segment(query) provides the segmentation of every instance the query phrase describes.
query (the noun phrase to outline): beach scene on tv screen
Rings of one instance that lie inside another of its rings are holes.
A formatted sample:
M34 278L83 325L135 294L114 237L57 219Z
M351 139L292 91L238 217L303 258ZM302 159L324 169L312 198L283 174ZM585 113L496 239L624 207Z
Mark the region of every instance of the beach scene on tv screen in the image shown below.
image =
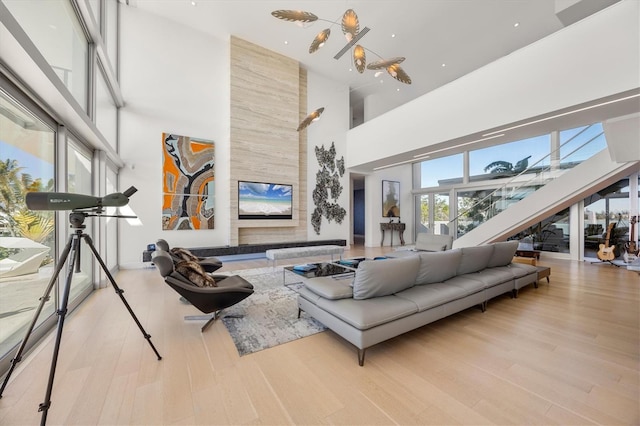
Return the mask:
M254 217L259 216L272 217L274 216L279 217L283 216L287 217L291 217L292 213L292 186L276 184L247 182L239 182L239 217Z

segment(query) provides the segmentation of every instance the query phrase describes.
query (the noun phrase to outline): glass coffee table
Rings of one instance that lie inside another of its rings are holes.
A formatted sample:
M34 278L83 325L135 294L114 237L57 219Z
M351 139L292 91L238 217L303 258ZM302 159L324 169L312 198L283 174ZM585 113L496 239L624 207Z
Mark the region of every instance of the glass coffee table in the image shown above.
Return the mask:
M306 278L313 278L331 276L353 275L355 273L354 269L333 263L308 263L310 264L297 265L284 267L284 269Z
M363 261L368 260L380 260L387 259L387 257L381 256L377 256L379 257L371 258L367 258L363 257L347 259L343 259L333 262L336 264L344 267L350 269L354 270L358 268L359 264Z
M308 279L323 277L331 277L337 279L349 278L354 276L360 262L367 260L372 260L387 259L381 256L373 259L361 257L362 258L343 259L332 262L312 263L283 267L283 282L286 286L286 270Z

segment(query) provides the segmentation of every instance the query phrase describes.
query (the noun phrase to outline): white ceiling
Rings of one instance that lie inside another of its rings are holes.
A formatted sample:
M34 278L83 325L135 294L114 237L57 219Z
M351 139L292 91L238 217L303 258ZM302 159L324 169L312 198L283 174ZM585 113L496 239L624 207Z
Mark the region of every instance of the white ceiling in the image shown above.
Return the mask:
M384 111L394 108L565 27L560 17L569 24L610 4L616 0L350 0L194 0L128 0L129 6L165 17L225 40L231 34L297 60L307 69L350 85L353 104L374 92ZM339 24L342 14L350 8L356 11L361 28L369 27L370 31L359 42L366 48L368 62L380 59L376 54L386 59L402 55L406 59L401 65L412 79L412 85L401 84L386 73L376 79L373 71L367 70L361 75L352 67L351 51L336 61L333 57L347 43ZM304 28L294 23L274 18L270 12L280 9L303 10L316 14L319 18L339 22L335 24L318 20ZM325 46L313 54L308 53L309 45L317 33L331 26L331 35ZM560 16L556 14L557 10L563 10Z

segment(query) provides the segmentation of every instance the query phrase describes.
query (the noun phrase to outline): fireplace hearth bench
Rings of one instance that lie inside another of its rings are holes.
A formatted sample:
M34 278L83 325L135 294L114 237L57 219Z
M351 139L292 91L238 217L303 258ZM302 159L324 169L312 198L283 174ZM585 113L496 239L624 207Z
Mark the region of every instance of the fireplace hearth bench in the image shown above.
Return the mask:
M265 254L267 259L272 262L272 266L275 267L277 263L277 260L324 255L330 255L333 263L333 255L339 255L341 260L344 251L344 247L336 245L320 245L318 246L292 247L287 248L273 249L266 250Z
M357 347L359 365L364 366L365 351L369 347L476 305L485 311L489 300L505 293L510 293L517 298L517 291L526 285L538 283L538 269L532 265L512 263L519 241L509 241L436 252L417 252L412 256L379 260L367 260L359 263L353 280L337 280L327 277L308 279L299 291L298 299L299 315L305 312Z

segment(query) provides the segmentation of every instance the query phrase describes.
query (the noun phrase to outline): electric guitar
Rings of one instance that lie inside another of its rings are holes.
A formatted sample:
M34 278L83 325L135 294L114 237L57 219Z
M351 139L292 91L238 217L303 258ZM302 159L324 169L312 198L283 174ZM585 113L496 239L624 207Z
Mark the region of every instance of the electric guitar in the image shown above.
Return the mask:
M638 252L638 250L635 239L635 226L637 218L637 216L633 216L631 220L631 229L629 235L629 241L626 245L626 249L628 254L636 255Z
M599 249L597 253L597 257L602 261L611 261L615 259L614 249L616 245L609 246L610 236L612 230L615 226L615 223L610 223L607 229L606 239L604 244L599 244Z

